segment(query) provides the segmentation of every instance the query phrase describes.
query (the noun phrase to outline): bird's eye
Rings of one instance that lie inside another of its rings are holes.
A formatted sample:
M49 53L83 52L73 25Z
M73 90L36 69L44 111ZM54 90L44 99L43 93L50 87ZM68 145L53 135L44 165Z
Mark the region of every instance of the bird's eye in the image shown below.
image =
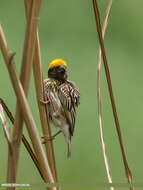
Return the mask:
M56 68L51 69L55 72L56 70Z
M63 69L59 71L62 73L64 73L66 71Z
M64 66L60 66L58 69L58 72L62 73L66 72L66 68Z

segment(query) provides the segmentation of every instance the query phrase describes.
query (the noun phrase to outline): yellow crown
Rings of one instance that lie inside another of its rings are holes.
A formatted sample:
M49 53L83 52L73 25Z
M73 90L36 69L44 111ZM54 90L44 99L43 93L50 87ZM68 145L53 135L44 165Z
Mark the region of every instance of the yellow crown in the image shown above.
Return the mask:
M54 60L50 63L49 68L50 69L55 68L53 67L63 66L67 67L67 65L65 61L61 59L56 59Z

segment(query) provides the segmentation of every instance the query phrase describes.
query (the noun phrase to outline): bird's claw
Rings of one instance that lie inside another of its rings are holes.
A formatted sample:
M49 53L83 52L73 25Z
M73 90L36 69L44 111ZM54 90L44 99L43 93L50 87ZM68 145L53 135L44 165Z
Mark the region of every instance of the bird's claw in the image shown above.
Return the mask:
M55 133L55 134L50 137L51 136L46 136L46 135L40 138L43 138L44 140L43 139L42 144L44 144L48 142L49 141L50 141L54 140L56 136L62 132L60 129L59 131Z
M47 101L41 100L40 99L40 103L45 104L43 105L48 104L50 103L50 100L45 100Z
M42 144L45 144L49 141L51 141L55 139L55 136L50 136L52 137L47 136L43 136L40 138L44 139L42 142Z

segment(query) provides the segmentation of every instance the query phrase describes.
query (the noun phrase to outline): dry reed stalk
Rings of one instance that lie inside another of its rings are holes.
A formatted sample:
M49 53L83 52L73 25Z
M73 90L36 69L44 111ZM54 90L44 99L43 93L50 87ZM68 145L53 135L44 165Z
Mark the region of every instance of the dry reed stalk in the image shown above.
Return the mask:
M25 137L26 136L22 135L22 141L25 147L34 163L40 174L42 178L43 178L39 164L39 163L31 147L29 143ZM0 101L3 108L10 120L13 125L14 125L14 118L12 114L7 106L4 101L0 98Z
M130 170L126 156L126 155L122 139L122 136L119 121L115 103L113 91L112 86L111 80L110 73L107 60L106 53L104 45L104 42L102 36L102 32L100 20L100 16L98 8L97 1L95 0L93 0L93 5L95 16L96 23L98 35L101 49L102 55L104 66L106 77L107 82L109 91L110 97L113 113L114 118L117 132L121 149L122 155L125 171L125 172L127 179L128 183L132 185L132 174ZM133 188L131 185L130 190L133 190Z
M49 124L45 109L45 105L44 107L40 102L40 100L43 100L43 83L42 68L41 59L40 50L40 46L39 41L38 30L37 32L35 46L35 50L34 54L33 65L34 78L35 84L36 93L37 97L37 101L39 109L40 117L43 133L44 136L48 136L49 138L51 137L51 133ZM52 141L48 141L45 145L47 156L51 170L53 174L54 179L56 183L58 182L57 175L55 159L53 147L53 145ZM25 0L25 7L26 15L28 15L28 11L30 7L30 0Z
M102 120L101 102L101 98L100 83L101 68L102 58L101 52L101 48L99 48L98 64L97 75L97 94L98 110L98 118L99 122L100 136L101 141L102 149L104 160L106 171L107 176L108 180L109 183L112 184L112 178L110 173L110 169L107 156L106 151L106 145L104 139L103 127ZM106 12L106 14L102 30L102 35L104 40L104 37L108 23L109 16L112 5L112 0L109 0L109 2ZM114 187L110 187L110 190L114 190Z
M40 167L45 181L46 182L54 183L54 179L51 172L50 167L48 162L40 140L40 137L37 130L34 119L33 118L23 89L17 73L15 64L12 56L14 55L8 50L8 49L6 41L1 25L0 26L0 48L2 52L3 57L5 61L13 87L16 95L19 102L22 114L31 140L36 156L39 162ZM51 187L52 190L56 190L56 188L55 187Z
M43 91L43 82L42 71L40 55L40 51L38 51L39 44L38 37L38 32L37 35L36 46L34 60L33 64L33 68L35 84L36 91L37 97L37 101L39 109L40 116L43 133L43 136L49 137L49 140L51 137L51 132L49 124L49 119L47 113L46 115L45 105L42 105L40 101L41 99L42 101L44 97L43 96L44 92ZM53 176L55 180L55 182L58 182L57 175L55 159L53 147L53 144L51 140L47 141L45 144L45 145L47 156L51 169Z
M12 147L11 144L12 146L11 142L12 144L10 133L10 129L5 117L3 109L2 103L0 100L0 117L4 131L5 136L9 147L11 154L12 152Z
M38 19L40 14L41 0L33 0L30 5L29 14L28 14L25 37L23 53L20 78L26 97L27 96L29 87L30 76L32 67L33 57L35 45L36 34L38 26ZM7 181L8 182L16 182L16 178L17 174L19 157L20 147L22 137L23 127L23 117L21 113L21 109L18 101L17 100L16 111L15 120L12 138L13 152L13 154L15 162L15 177L13 178L11 177L11 173L13 173L11 166L13 163L9 160L11 160L9 157L8 162Z
M11 153L11 157L13 164L11 167L13 168L14 171L15 166L14 160L13 159L14 157L13 156L12 141L10 134L10 129L5 117L3 109L3 103L0 99L0 118L2 122L3 127L5 136L8 144L8 150L10 155ZM14 176L14 172L12 173Z

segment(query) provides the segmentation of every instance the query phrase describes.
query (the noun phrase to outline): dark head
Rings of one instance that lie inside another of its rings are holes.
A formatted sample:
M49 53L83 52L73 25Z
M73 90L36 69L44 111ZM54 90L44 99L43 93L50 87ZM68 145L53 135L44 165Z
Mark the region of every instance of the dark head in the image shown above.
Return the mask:
M67 79L67 70L66 72L67 65L65 61L61 59L57 59L55 60L54 60L50 63L48 71L48 77L51 78L55 79L61 82L65 82Z

